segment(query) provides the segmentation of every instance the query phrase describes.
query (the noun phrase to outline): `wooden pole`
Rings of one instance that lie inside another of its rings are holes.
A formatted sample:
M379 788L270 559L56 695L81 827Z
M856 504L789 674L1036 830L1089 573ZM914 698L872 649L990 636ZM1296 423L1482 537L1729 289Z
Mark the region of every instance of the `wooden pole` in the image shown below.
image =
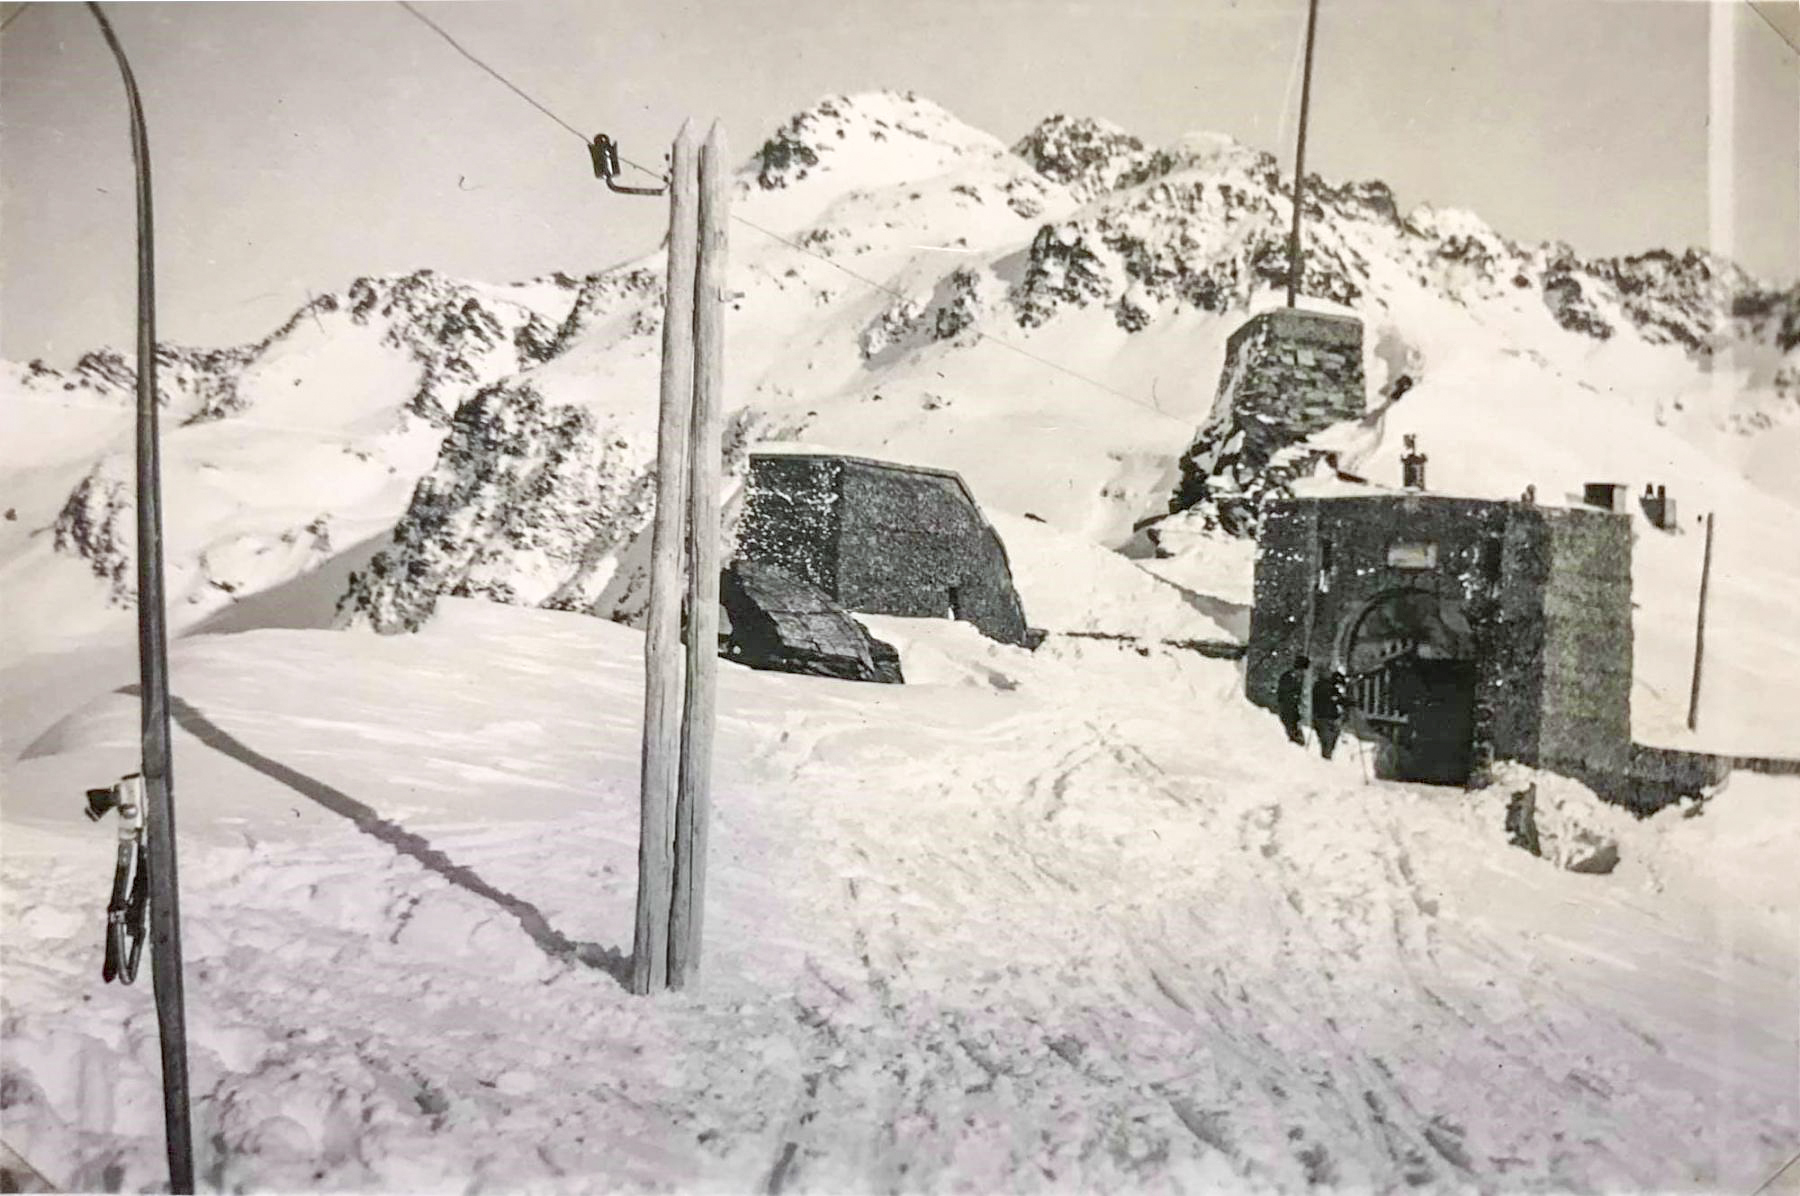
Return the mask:
M1701 691L1706 610L1712 552L1713 548L1714 516L1710 511L1706 519L1706 536L1698 604L1694 663L1687 726L1690 731L1697 729L1697 716Z
M723 290L726 284L727 223L729 200L725 134L715 121L700 154L698 267L694 296L696 358L689 480L689 549L687 666L675 840L674 901L671 917L669 973L671 985L680 989L696 979L701 958L716 686L720 553L719 501L722 461Z
M191 1193L194 1187L174 808L173 804L161 517L155 314L154 241L150 160L142 101L128 59L100 5L87 4L117 62L127 94L136 189L137 247L137 422L136 445L138 625L139 640L141 771L146 792L148 909L154 997L158 1019L163 1085L166 1149L172 1193Z
M1309 0L1304 59L1302 95L1298 123L1293 195L1292 225L1289 241L1289 261L1286 306L1293 309L1302 275L1303 261L1301 243L1302 212L1305 183L1305 154L1308 125L1314 42L1319 0Z
M673 816L678 786L683 663L680 637L687 447L693 389L693 295L696 231L694 134L690 123L684 123L673 146L657 461L657 491L652 533L652 564L645 660L645 722L642 748L639 867L631 988L638 995L664 990L668 977L668 935L672 896Z

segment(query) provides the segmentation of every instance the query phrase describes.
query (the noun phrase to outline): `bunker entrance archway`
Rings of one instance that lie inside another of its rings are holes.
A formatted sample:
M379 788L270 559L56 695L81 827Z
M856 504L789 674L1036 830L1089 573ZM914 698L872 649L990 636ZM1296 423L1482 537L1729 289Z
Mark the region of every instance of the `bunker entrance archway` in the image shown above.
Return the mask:
M1357 718L1378 743L1377 772L1384 779L1465 785L1471 772L1477 671L1474 636L1460 600L1417 588L1403 588L1379 594L1358 608L1343 622L1337 646L1338 664L1347 675Z

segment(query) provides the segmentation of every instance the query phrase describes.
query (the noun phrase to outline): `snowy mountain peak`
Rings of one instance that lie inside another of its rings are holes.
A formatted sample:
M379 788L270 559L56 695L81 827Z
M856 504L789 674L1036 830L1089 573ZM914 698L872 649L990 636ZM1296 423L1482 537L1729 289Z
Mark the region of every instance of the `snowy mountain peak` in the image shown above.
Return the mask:
M763 144L739 173L738 201L756 220L798 229L836 199L857 191L877 189L937 176L970 159L1004 156L1005 148L997 138L968 125L938 105L911 92L883 91L826 97L794 116Z
M1219 134L1193 133L1157 147L1104 120L1058 114L1008 148L917 94L879 92L826 98L785 122L737 176L735 215L780 235L733 241L729 406L760 438L791 433L850 453L955 467L987 504L1117 547L1168 501L1175 464L1208 411L1226 338L1287 282L1291 189L1274 156ZM171 477L187 468L211 520L179 521L197 613L312 562L308 526L330 513L337 544L367 543L349 613L382 627L417 625L440 592L605 611L645 510L663 287L660 252L606 270L558 272L511 286L462 281L429 270L361 279L313 298L259 343L222 350L163 349L160 359L172 437ZM1517 491L1526 466L1547 486L1539 451L1454 460L1462 423L1484 425L1492 395L1560 395L1557 418L1618 393L1660 424L1685 408L1733 433L1774 429L1766 457L1800 418L1800 293L1759 289L1731 264L1696 252L1585 260L1565 245L1514 243L1469 212L1424 206L1400 217L1391 190L1378 180L1339 182L1309 179L1303 305L1353 311L1368 328L1366 378L1377 389L1404 373L1416 384L1397 418L1429 436L1434 458L1484 492ZM128 410L133 362L101 350L65 374L40 364L6 369L0 383L41 412L86 408L95 449L44 480L0 552L29 551L89 588L124 577L127 518L114 473L93 470L105 421ZM1714 347L1726 349L1750 399L1699 402ZM1355 434L1357 461L1391 461L1394 434L1376 411ZM262 427L280 441L224 470L221 447ZM304 502L269 488L250 519L240 498L279 465Z
M1085 197L1111 190L1122 176L1142 159L1146 148L1141 140L1118 126L1103 119L1055 114L1038 124L1011 148L1013 153L1026 160L1037 172Z
M1184 172L1200 172L1212 176L1235 176L1244 180L1255 179L1272 190L1278 187L1278 170L1275 158L1219 132L1188 132L1167 147L1147 147L1142 140L1107 120L1058 114L1043 121L1012 147L1012 152L1027 161L1041 175L1064 186L1082 201Z
M990 135L968 126L942 107L909 91L879 91L826 97L794 116L762 145L743 173L763 190L783 190L820 173L858 166L876 166L880 160L915 159L922 153L941 155L946 166L964 152L997 148L998 142ZM884 151L905 146L914 152L897 154Z

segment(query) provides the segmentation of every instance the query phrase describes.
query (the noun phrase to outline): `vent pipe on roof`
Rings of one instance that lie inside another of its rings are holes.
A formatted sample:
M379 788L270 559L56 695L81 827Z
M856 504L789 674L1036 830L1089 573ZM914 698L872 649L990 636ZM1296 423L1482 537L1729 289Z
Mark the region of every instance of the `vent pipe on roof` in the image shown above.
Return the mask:
M1426 481L1425 466L1428 459L1426 455L1417 451L1416 436L1408 433L1404 438L1406 453L1402 456L1403 474L1403 484L1406 489L1422 491L1426 489Z

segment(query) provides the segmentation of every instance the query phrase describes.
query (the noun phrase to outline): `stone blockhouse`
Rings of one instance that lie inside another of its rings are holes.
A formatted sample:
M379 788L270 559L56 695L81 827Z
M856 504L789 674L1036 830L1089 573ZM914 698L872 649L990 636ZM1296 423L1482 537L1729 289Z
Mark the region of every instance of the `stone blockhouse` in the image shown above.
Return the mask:
M1229 338L1211 414L1181 462L1181 479L1170 509L1183 510L1210 496L1222 506L1221 517L1228 528L1253 525L1258 499L1250 490L1267 476L1267 468L1276 453L1335 423L1363 416L1366 403L1361 321L1351 316L1284 308L1258 313Z
M954 472L830 454L763 453L750 455L736 555L739 560L775 565L810 583L846 610L873 614L960 619L1000 642L1028 646L1033 642L1012 578L1005 548L960 477Z
M1492 760L1510 759L1578 778L1608 798L1646 812L1718 781L1722 763L1700 755L1640 747L1631 740L1630 697L1632 682L1631 519L1606 512L1416 494L1280 500L1266 511L1259 542L1245 688L1252 702L1272 707L1279 675L1302 653L1316 669L1337 668L1348 674L1356 704L1355 729L1378 744L1378 769L1388 779L1478 784Z

